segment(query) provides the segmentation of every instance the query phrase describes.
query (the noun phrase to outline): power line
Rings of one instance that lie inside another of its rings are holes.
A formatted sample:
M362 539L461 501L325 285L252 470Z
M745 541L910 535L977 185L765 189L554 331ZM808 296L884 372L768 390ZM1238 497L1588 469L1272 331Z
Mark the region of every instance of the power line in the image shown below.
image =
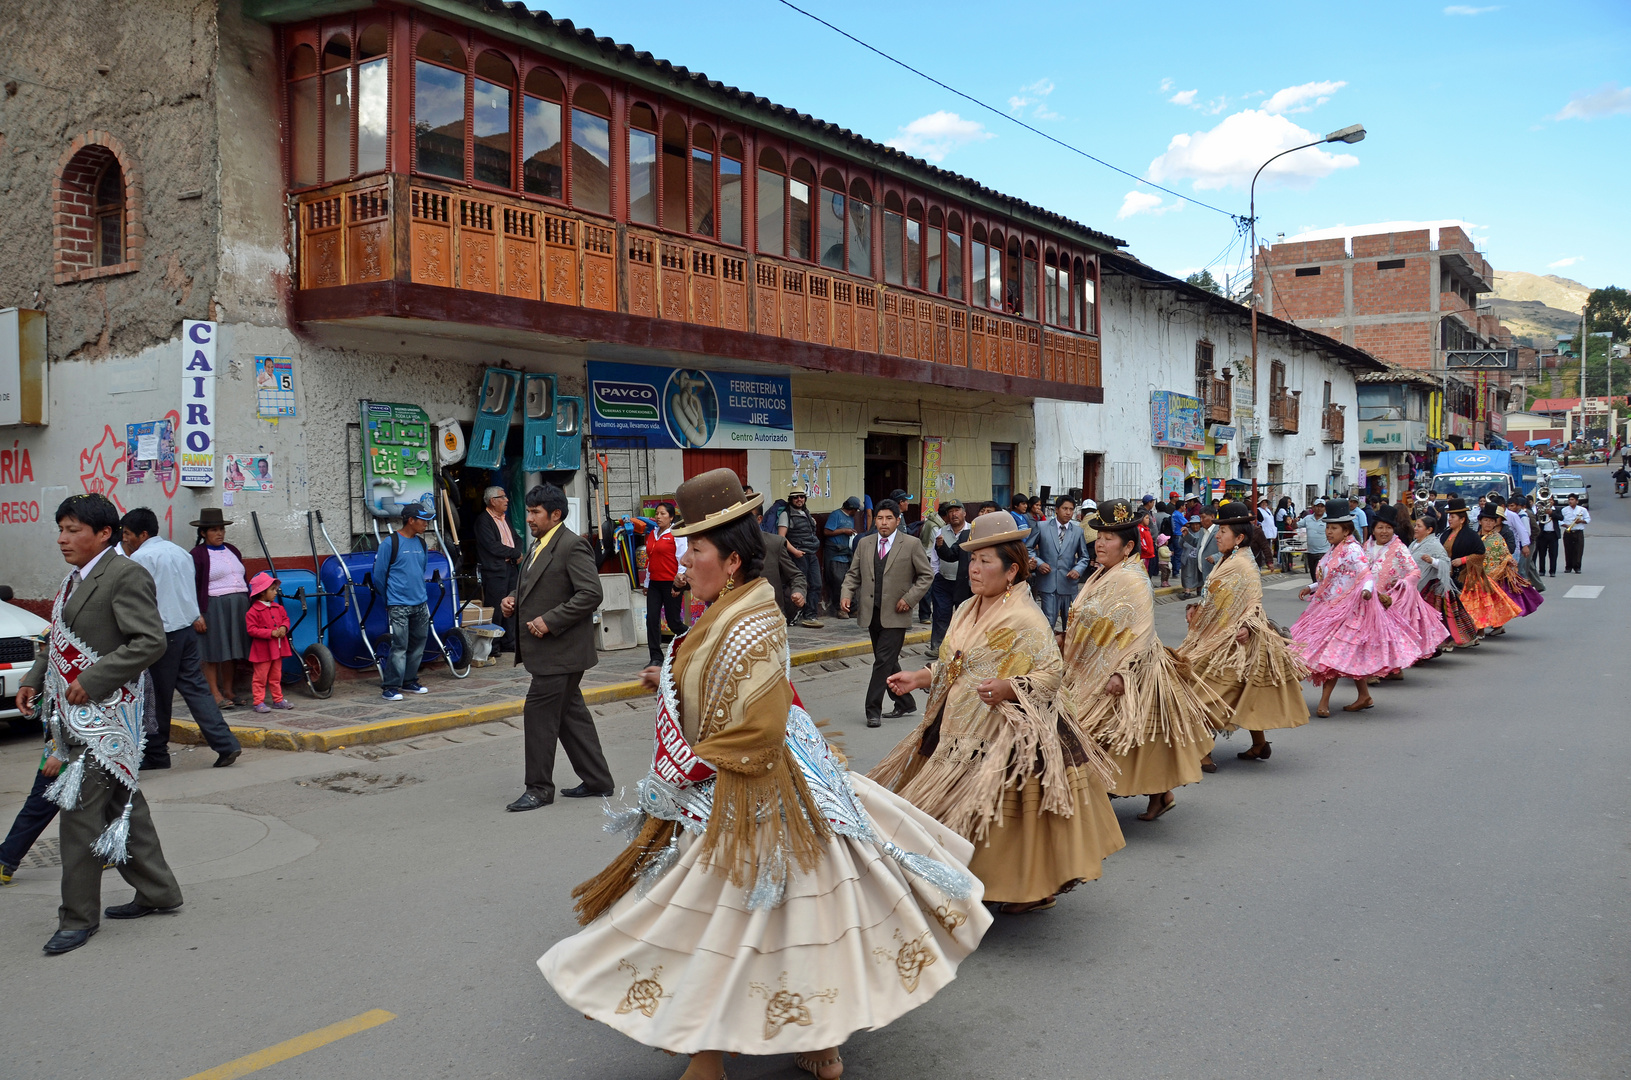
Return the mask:
M1025 122L1019 118L957 89L859 38L815 14L787 0L777 0L783 5L805 16L890 62L924 79L946 91L1031 132L1046 140L1146 186L1229 217L1238 223L1245 219L1241 216L1155 183L1089 153Z

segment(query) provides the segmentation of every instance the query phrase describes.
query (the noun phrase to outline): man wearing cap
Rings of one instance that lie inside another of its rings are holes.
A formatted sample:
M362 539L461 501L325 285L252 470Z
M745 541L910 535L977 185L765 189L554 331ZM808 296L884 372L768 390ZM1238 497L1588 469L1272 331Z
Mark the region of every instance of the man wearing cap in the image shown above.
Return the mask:
M1306 530L1306 543L1304 555L1304 561L1312 582L1318 580L1317 572L1319 563L1330 550L1330 544L1326 532L1325 514L1326 510L1326 501L1322 498L1315 500L1303 522Z
M846 499L840 509L828 512L823 529L824 539L824 565L828 612L833 617L837 617L843 582L848 572L857 533L856 515L860 512L862 504L859 498L852 496Z
M425 695L429 691L418 682L418 674L430 628L430 619L425 582L428 549L421 536L435 512L421 505L413 505L404 510L400 528L380 544L371 577L373 590L385 598L391 635L391 647L383 665L381 698L390 701L402 700L403 692Z
M500 611L503 599L514 591L521 552L519 541L507 518L508 497L503 487L490 485L483 493L484 512L476 516L474 528L483 604L494 608L494 618L505 631L494 652L513 651L516 647L516 627L513 618L504 617Z
M816 629L823 628L818 618L822 583L819 530L807 507L807 491L796 489L789 493L788 502L777 523L777 533L786 538L787 550L799 567L808 584L806 598L790 616L789 622Z
M1031 552L1034 568L1030 584L1051 630L1058 630L1061 616L1066 617L1081 581L1090 565L1083 529L1073 519L1076 502L1068 495L1061 495L1055 503L1053 520L1035 525L1024 541Z
M947 631L956 606L971 596L968 572L970 557L960 546L970 535L965 506L955 498L940 503L939 512L945 524L934 533L933 540L937 566L931 589L933 601L933 618L929 654L936 655Z
M898 660L906 632L912 625L914 608L932 585L932 572L920 542L899 533L900 507L894 500L884 499L873 512L878 532L862 538L857 547L843 585L840 609L848 617L852 611L869 630L875 659L865 702L866 726L881 727L883 697L888 677L900 670ZM915 702L909 693L899 696L890 691L895 707L888 718L898 718L915 712Z

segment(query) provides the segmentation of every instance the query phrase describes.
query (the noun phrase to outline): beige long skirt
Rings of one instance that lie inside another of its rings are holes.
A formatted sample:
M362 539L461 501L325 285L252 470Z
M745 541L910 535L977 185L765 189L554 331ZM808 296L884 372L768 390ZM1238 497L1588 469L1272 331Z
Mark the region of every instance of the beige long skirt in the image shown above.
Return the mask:
M1213 749L1214 738L1207 736L1202 739L1181 744L1155 741L1134 748L1124 755L1111 754L1111 759L1120 771L1114 778L1109 792L1124 797L1156 794L1201 781L1200 760Z
M1041 811L1041 778L1031 777L1021 789L1009 788L1003 796L1001 821L992 825L984 841L976 847L969 867L981 880L987 902L1026 903L1044 899L1078 882L1096 880L1101 876L1103 860L1126 844L1102 782L1084 768L1068 767L1074 792L1075 813L1069 818Z
M1232 710L1228 730L1248 729L1262 731L1287 729L1308 724L1311 715L1299 683L1266 684L1244 681L1221 681L1207 676L1197 680L1204 690L1223 700Z
M581 932L556 944L537 962L545 977L568 1006L647 1045L683 1054L712 1050L758 1055L813 1051L843 1044L853 1031L880 1028L931 998L955 977L959 963L974 950L991 923L977 878L969 899L951 900L923 880L907 873L876 844L835 836L813 874L791 874L784 903L770 910L748 911L745 890L698 866L698 844L685 833L679 862L642 897L632 891ZM962 868L974 852L970 843L861 774L849 776L880 840Z

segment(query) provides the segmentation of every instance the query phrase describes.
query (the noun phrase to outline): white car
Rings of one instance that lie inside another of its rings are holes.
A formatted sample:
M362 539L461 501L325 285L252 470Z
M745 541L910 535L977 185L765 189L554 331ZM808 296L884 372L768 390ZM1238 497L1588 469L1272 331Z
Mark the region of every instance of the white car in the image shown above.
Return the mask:
M9 588L0 587L0 720L20 720L22 716L16 705L15 698L22 679L33 665L37 642L42 640L49 627L49 622L10 602L12 594Z

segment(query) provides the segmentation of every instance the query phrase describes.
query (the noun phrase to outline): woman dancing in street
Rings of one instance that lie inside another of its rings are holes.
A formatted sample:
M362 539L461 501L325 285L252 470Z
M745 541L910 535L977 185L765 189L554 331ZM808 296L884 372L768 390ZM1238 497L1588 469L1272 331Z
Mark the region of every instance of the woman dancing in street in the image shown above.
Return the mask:
M1111 763L1097 744L1054 706L1063 667L1053 633L1028 588L1025 534L1006 513L989 513L977 518L961 550L970 553L969 582L974 595L956 610L937 659L926 668L890 676L890 689L898 695L925 688L930 693L922 722L869 775L976 845L969 867L983 882L985 900L1010 915L1054 907L1057 895L1101 874L1101 861L1125 843L1106 793Z
M1265 731L1294 728L1308 723L1309 712L1300 683L1309 674L1295 648L1283 638L1269 620L1262 606L1261 576L1254 565L1238 553L1248 542L1250 523L1245 505L1231 502L1219 510L1217 542L1222 557L1203 590L1203 602L1185 609L1190 628L1177 653L1189 664L1202 688L1222 701L1231 716L1229 728L1246 727L1253 745L1236 756L1245 760L1269 760L1272 750Z
M1477 644L1477 627L1461 602L1451 570L1449 555L1437 537L1438 520L1430 511L1414 519L1412 524L1414 539L1409 548L1421 571L1419 589L1424 602L1434 609L1447 632L1447 643L1440 647L1447 652L1457 647L1470 647Z
M745 497L734 471L719 468L685 482L676 495L691 543L682 561L695 594L712 605L684 635L670 644L662 667L644 673L659 691L652 772L638 785L639 807L615 816L633 840L604 872L573 890L583 930L549 949L538 966L567 1005L650 1046L693 1056L682 1080L721 1080L724 1053L793 1052L795 1066L823 1080L842 1075L839 1047L855 1030L880 1028L928 999L949 982L990 924L978 881L965 869L972 845L908 803L847 769L800 706L788 680L786 622L761 571L765 545L751 514L762 496Z
M1149 795L1149 807L1138 819L1153 822L1176 805L1172 789L1201 780L1201 760L1214 746L1205 704L1191 684L1188 668L1155 636L1153 592L1141 561L1136 558L1140 512L1123 498L1101 503L1090 525L1100 533L1094 547L1100 569L1088 579L1071 608L1064 644L1064 674L1060 706L1071 711L1081 729L1105 746L1118 770L1109 790L1119 796Z
M1448 634L1441 616L1422 599L1419 589L1421 568L1399 535L1399 519L1396 507L1384 504L1376 511L1372 526L1372 538L1365 545L1366 555L1376 579L1376 586L1390 623L1415 644L1416 654L1411 663L1436 655ZM1402 668L1388 672L1385 678L1395 680L1403 678Z
M1291 637L1301 645L1311 680L1323 688L1316 715L1329 718L1332 692L1339 679L1352 679L1357 689L1357 699L1343 710L1355 712L1371 708L1375 704L1366 684L1369 678L1411 665L1416 659L1414 643L1385 618L1384 606L1376 596L1376 582L1364 550L1356 538L1349 501L1331 498L1326 504L1325 531L1332 548L1318 563L1319 583L1301 590L1299 598L1313 602L1290 628Z
M1490 580L1485 563L1495 556L1504 557L1507 549L1498 529L1503 515L1491 505L1480 509L1477 532L1468 527L1467 507L1462 500L1451 500L1447 512L1450 529L1444 540L1463 604L1482 636L1501 632L1505 624L1521 614L1521 608L1509 595Z

